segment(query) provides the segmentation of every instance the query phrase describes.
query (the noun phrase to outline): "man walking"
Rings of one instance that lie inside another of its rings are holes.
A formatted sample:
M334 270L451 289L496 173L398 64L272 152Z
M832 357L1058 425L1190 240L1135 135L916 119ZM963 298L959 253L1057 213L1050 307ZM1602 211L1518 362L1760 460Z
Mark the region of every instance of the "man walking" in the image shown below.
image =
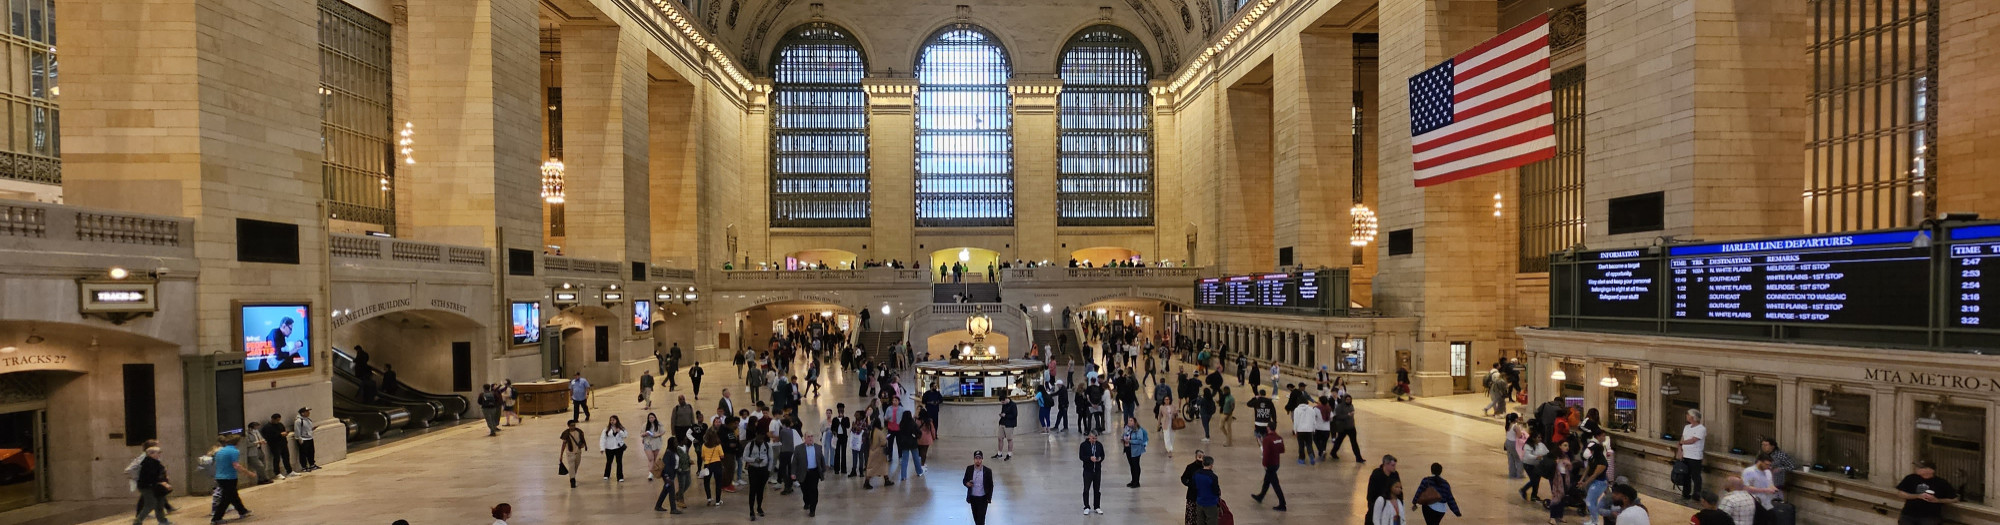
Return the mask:
M1315 436L1319 423L1320 412L1317 407L1310 403L1302 403L1294 406L1291 410L1295 435L1298 439L1297 443L1298 453L1297 463L1303 465L1312 464L1316 465L1318 457L1312 450Z
M1088 515L1092 513L1103 514L1101 507L1101 485L1105 450L1095 434L1086 433L1084 441L1080 443L1078 455L1083 465L1084 491L1084 514Z
M1355 406L1351 396L1343 394L1339 397L1333 409L1333 416L1332 427L1334 434L1333 442L1330 448L1332 457L1337 460L1339 447L1344 439L1347 443L1357 463L1365 463L1365 458L1359 453L1358 437L1355 420Z
M573 412L572 419L578 419L579 414L582 421L588 421L590 416L589 408L587 403L590 390L590 384L580 372L575 374L570 384L571 397L573 404Z
M1056 409L1052 431L1065 431L1069 428L1070 388L1064 381L1057 380L1053 396Z
M1253 495L1253 499L1261 504L1267 492L1275 490L1279 503L1273 510L1282 511L1287 510L1286 499L1279 478L1277 474L1281 459L1285 451L1285 443L1280 433L1276 432L1267 432L1259 439L1260 450L1264 472L1263 483L1259 493Z
M237 447L242 436L236 435L227 435L221 440L222 447L216 451L212 457L214 476L216 487L211 505L212 523L220 523L226 511L233 507L238 514L238 519L245 519L252 513L244 505L238 490L239 475L255 479L255 473L248 470L241 462L241 454Z
M803 507L810 517L816 516L816 510L819 497L818 485L822 479L829 460L827 453L823 447L817 443L814 435L808 433L803 435L801 444L793 454L793 469L802 497Z
M1489 404L1482 408L1482 415L1492 415L1496 416L1506 413L1506 399L1509 389L1502 373L1500 363L1495 363L1482 382L1489 396Z
M676 341L666 352L666 359L664 375L663 381L668 384L670 392L676 390L678 385L676 377L678 373L682 357L682 353Z
M992 498L996 481L993 476L991 469L983 466L983 452L975 451L973 457L973 464L967 467L963 479L963 484L967 489L966 501L970 504L973 517L974 525L984 525L987 510Z
M1018 406L1011 396L1003 394L1004 399L999 416L998 427L998 434L996 446L996 457L1005 461L1011 460L1013 453L1013 436L1018 420Z
M1121 436L1121 442L1124 446L1130 469L1131 481L1127 484L1128 488L1140 488L1141 470L1140 464L1149 438L1148 433L1141 426L1136 418L1127 417L1126 427Z
M1195 502L1196 508L1195 524L1200 525L1220 525L1220 496L1219 479L1213 471L1214 457L1209 457L1201 458L1202 470L1193 475L1193 488L1196 494Z
M699 390L704 372L698 361L692 363L688 372L690 379L692 391L694 395L694 399L699 400Z
M501 403L500 394L493 384L483 385L481 394L477 398L477 403L481 408L483 416L489 428L489 437L496 436L500 424L501 410Z
M1374 502L1390 493L1391 487L1400 483L1400 475L1396 472L1397 460L1393 455L1385 455L1380 466L1372 471L1367 482L1365 497L1369 508L1364 523L1375 523Z

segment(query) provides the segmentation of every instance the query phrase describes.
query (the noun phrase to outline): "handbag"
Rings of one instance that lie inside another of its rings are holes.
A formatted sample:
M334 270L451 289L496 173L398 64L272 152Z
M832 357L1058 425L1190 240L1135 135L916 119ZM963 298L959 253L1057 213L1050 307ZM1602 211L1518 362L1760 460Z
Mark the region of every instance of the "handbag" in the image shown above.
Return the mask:
M558 463L558 476L565 476L569 475L569 470L564 462L559 458Z
M1177 417L1172 419L1171 425L1174 430L1180 430L1185 429L1187 425L1186 421L1182 418Z
M698 473L697 477L704 479L710 477L710 472L708 468L704 466Z
M1442 500L1442 496L1434 486L1425 487L1425 488L1417 494L1413 502L1415 505L1423 506L1436 503Z

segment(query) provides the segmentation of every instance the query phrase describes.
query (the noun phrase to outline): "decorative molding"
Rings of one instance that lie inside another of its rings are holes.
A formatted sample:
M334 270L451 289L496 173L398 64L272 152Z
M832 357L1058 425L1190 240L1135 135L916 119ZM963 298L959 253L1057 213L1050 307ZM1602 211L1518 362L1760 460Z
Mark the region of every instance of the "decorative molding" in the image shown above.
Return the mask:
M1172 71L1178 68L1180 61L1180 50L1173 32L1167 30L1162 19L1150 6L1148 0L1126 0L1128 4L1152 36L1159 51L1161 59L1160 71Z
M761 68L761 60L757 55L758 50L762 49L762 43L767 37L781 14L796 0L775 0L765 4L758 10L749 34L744 37L740 52L740 60L748 69L757 70ZM815 19L819 16L819 11L814 10Z
M1217 55L1229 50L1258 22L1276 5L1278 0L1257 0L1257 2L1241 11L1242 15L1236 19L1236 23L1215 43L1205 48L1199 56L1195 58L1167 88L1170 91L1178 92L1201 73ZM1136 3L1140 0L1130 0Z

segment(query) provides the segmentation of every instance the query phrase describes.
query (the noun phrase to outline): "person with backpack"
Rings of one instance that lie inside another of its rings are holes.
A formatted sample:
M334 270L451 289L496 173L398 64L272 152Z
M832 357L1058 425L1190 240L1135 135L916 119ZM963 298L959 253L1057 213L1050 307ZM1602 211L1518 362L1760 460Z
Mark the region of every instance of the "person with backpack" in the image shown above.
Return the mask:
M1426 525L1438 525L1448 509L1454 516L1462 517L1449 483L1442 476L1443 466L1434 462L1430 467L1431 475L1421 480L1412 503L1412 510L1421 510Z
M1506 403L1509 390L1504 381L1500 363L1495 363L1483 380L1483 385L1489 396L1490 401L1488 405L1482 408L1482 415L1490 415L1497 416L1507 412Z
M483 385L481 394L477 397L477 403L481 407L483 415L489 429L488 437L497 436L500 419L500 401L493 384Z

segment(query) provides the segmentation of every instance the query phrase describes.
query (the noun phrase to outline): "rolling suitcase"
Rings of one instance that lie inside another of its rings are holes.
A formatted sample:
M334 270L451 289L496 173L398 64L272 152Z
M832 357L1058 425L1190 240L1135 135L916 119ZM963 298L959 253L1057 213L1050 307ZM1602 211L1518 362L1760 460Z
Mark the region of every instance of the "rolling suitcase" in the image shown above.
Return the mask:
M1772 508L1768 511L1769 515L1769 525L1796 525L1796 521L1797 511L1795 506L1783 500L1775 500L1772 504Z

